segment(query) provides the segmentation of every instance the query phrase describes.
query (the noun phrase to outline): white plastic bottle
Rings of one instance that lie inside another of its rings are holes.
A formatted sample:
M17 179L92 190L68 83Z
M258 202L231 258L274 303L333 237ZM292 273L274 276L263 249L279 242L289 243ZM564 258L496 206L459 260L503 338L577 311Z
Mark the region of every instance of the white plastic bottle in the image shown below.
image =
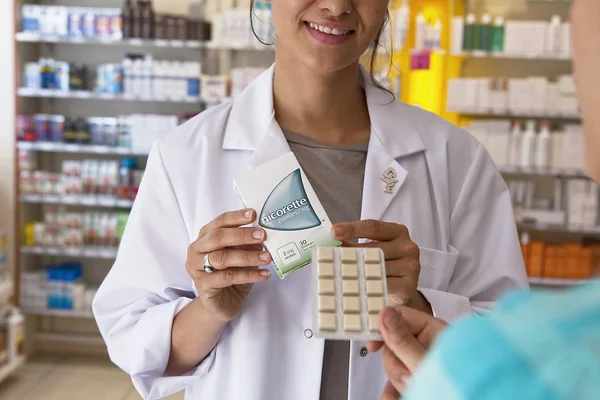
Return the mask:
M125 95L129 96L133 95L133 62L131 58L127 57L123 61L122 65L123 67L123 73L124 77L123 84L124 89L123 92Z
M542 169L547 169L550 165L550 140L551 140L550 136L549 121L542 121L541 126L540 133L537 135L535 147L535 167Z
M423 49L425 46L426 33L427 29L427 25L426 21L422 12L421 12L416 16L415 39L415 49Z
M395 40L394 47L396 51L401 51L404 49L408 30L410 21L410 9L407 3L405 1L400 7L397 11L396 15L396 19Z
M431 44L430 42L431 49L435 50L439 50L441 46L441 22L439 18L438 18L435 23L433 27L431 29L432 35Z
M153 64L152 84L154 96L157 99L163 99L166 97L164 92L165 90L164 78L165 72L163 66L163 62L159 60L155 60Z
M137 58L133 61L132 68L132 95L139 98L142 94L142 72L144 64L142 58Z
M519 167L524 168L528 168L532 166L534 161L535 153L536 136L535 127L535 121L527 121L527 128L522 137L522 141L520 151L520 160Z
M142 73L141 92L142 90L141 96L144 98L151 98L153 94L152 82L153 68L153 61L152 56L148 55L143 59Z
M25 332L24 325L24 318L18 309L14 308L8 320L7 333L8 331L8 356L9 362L13 361L24 354L24 336Z
M561 46L562 42L561 37L562 29L562 25L560 16L556 15L552 17L552 18L547 28L546 41L546 52L550 54L557 54L561 53Z
M512 129L510 134L509 143L508 162L508 166L512 167L516 167L519 165L522 134L522 125L520 120L513 121Z
M181 62L177 61L172 61L172 75L173 81L171 82L172 86L172 97L177 100L179 100L185 97L183 86L185 85L185 81L184 77L182 73L182 66Z

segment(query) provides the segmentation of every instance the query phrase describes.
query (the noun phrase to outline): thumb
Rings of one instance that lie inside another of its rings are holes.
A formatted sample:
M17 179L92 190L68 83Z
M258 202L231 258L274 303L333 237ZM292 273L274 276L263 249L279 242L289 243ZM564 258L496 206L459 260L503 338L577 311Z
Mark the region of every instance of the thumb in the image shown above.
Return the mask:
M414 372L418 367L425 356L426 352L422 345L416 339L412 333L410 326L404 320L401 315L393 307L387 307L381 311L382 327L382 335L385 343L389 350L393 352L398 359L403 362L410 372Z

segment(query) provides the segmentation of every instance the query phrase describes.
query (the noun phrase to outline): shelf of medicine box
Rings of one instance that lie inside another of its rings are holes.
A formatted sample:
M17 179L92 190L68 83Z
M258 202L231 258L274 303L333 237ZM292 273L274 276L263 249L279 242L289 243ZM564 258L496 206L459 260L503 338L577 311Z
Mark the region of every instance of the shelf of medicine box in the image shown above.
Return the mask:
M84 247L80 248L74 247L63 248L38 246L22 246L20 250L22 254L41 255L49 256L85 258L114 260L116 258L117 250L116 248L104 248Z
M260 43L254 46L250 46L246 44L241 44L222 42L209 41L204 43L204 48L208 49L221 50L246 51L257 51L274 52L275 49L274 46L268 45L264 45Z
M67 91L43 89L19 88L18 91L18 96L26 98L46 98L67 99L90 100L103 100L120 101L145 102L187 103L196 104L204 103L205 101L199 97L171 98L164 98L152 97L148 98L122 94L117 94L97 93L89 91Z
M492 52L476 51L471 52L455 53L451 55L462 57L480 59L494 59L517 60L529 60L552 61L571 61L572 58L570 54L566 53L555 54L539 53L524 53L520 54L516 53Z
M94 314L90 311L77 311L62 309L38 309L22 307L21 310L24 314L38 316L63 317L67 318L71 318L92 319Z
M91 38L79 37L71 37L47 36L31 33L20 32L15 35L15 41L23 43L46 43L90 45L122 46L141 47L177 48L194 49L202 49L208 42L189 40L184 41L180 40L138 39Z
M582 120L580 114L568 113L550 113L542 112L538 113L532 112L496 112L489 110L479 110L456 108L447 108L448 112L458 113L467 116L494 118L512 118L535 119L541 119L578 121Z
M127 39L73 37L47 36L32 33L20 32L15 35L15 41L23 43L42 43L61 44L84 45L119 46L146 47L192 49L236 50L239 51L265 51L274 52L274 46L269 46L260 44L255 46L250 46L246 44L222 43L209 41L185 40L187 41L177 40L145 39L139 39L135 38Z
M586 282L586 280L570 279L549 278L545 278L529 277L529 281L530 285L535 286L544 286L559 287L563 287L574 286L582 284Z
M39 341L60 343L77 344L89 345L98 346L105 346L105 343L100 335L94 336L90 334L71 334L48 332L37 332L35 335L35 340Z
M578 226L558 225L553 225L545 223L535 222L517 221L517 225L519 230L524 231L534 231L551 233L564 234L586 235L593 236L600 236L600 227L588 228Z
M112 197L103 197L79 195L63 196L41 195L20 195L20 203L41 204L51 204L70 205L88 207L124 208L131 208L133 205L133 201L128 199L119 199Z
M25 361L25 357L21 356L11 361L7 364L2 366L0 366L0 383L2 382L17 371L24 363Z
M46 152L69 153L78 153L93 154L112 155L135 156L146 156L150 153L147 151L138 151L130 148L92 145L71 144L65 143L39 142L28 142L22 141L17 143L18 150Z
M527 167L525 168L521 167L517 167L499 166L499 170L504 174L524 175L545 176L562 177L583 178L587 178L587 175L584 170L572 168L545 168Z

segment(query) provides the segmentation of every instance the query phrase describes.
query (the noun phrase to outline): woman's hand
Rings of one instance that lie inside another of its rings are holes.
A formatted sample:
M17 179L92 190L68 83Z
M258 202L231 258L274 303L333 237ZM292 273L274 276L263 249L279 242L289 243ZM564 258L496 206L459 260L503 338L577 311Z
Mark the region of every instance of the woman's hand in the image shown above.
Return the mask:
M203 305L206 310L221 321L228 322L239 314L243 303L252 289L253 284L267 280L270 276L270 271L257 268L260 266L266 266L272 261L270 253L263 251L263 244L267 236L263 229L243 226L252 223L256 217L255 210L241 210L223 214L202 228L198 239L189 246L186 267L189 274L193 279ZM204 271L204 256L208 254L208 260L215 270L212 274Z
M358 245L362 247L377 247L382 249L385 255L388 293L388 299L391 305L411 304L417 302L426 303L426 307L414 307L426 311L429 304L417 290L417 286L420 273L420 251L418 245L411 240L408 230L404 225L373 220L365 220L356 222L336 224L332 228L332 234L336 239L344 241L365 238L373 242ZM343 246L357 246L346 241Z
M382 400L397 400L404 391L407 384L437 337L448 326L445 322L425 313L407 307L399 306L395 308L389 306L380 312L381 323L381 330L384 342L368 342L367 347L372 353L382 348L385 371L389 379L383 393Z

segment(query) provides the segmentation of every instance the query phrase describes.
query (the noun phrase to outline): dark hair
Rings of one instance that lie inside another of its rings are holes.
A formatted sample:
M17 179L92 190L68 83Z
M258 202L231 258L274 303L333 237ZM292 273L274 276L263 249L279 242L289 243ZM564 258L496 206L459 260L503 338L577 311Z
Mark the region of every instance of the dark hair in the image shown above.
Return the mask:
M381 43L383 33L386 26L390 19L389 10L385 17L384 22L380 28L372 44L372 48L370 56L369 65L369 72L371 79L376 86L386 91L395 98L394 94L389 90L382 85L375 79L374 75L375 65L377 57L378 49ZM252 31L255 37L264 45L273 45L274 42L269 43L265 41L257 35L254 25L254 8L255 0L250 0L250 20ZM391 56L393 54L393 50L390 55L390 71L393 64Z

